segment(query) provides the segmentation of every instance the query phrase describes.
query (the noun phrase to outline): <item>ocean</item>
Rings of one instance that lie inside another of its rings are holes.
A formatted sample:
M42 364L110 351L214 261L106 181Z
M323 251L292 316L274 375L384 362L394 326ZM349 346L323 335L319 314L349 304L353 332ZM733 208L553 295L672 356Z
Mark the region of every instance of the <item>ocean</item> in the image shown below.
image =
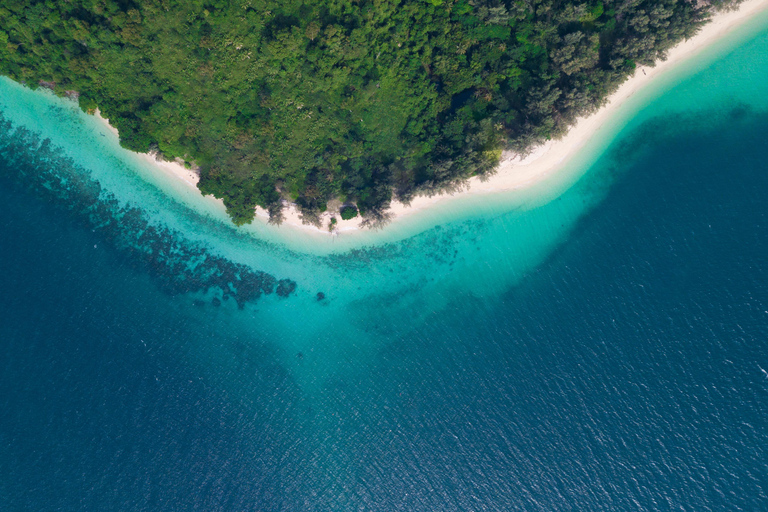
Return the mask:
M762 15L633 97L561 173L528 191L454 199L387 229L357 237L305 235L257 223L243 230L230 227L217 203L154 171L140 157L121 150L107 129L68 102L0 78L0 510L509 511L768 510L768 36L768 15Z

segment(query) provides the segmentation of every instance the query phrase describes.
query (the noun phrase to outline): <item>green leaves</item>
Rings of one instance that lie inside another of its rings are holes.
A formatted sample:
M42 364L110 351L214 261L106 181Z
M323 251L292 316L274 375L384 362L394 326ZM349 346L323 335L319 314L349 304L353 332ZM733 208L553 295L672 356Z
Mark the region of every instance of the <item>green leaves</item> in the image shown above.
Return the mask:
M341 207L340 211L340 215L343 220L349 220L356 217L358 214L357 208L353 205L347 205Z

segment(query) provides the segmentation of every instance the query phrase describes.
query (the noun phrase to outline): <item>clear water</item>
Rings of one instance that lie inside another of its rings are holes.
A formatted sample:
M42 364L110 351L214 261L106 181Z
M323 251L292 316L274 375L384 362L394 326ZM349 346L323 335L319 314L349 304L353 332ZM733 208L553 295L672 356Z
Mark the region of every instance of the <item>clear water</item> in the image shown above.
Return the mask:
M106 129L65 102L0 80L0 224L3 233L0 257L0 500L3 510L679 510L768 510L768 295L768 17L764 16L635 97L558 178L527 192L458 199L379 233L337 239L293 236L260 224L243 231L230 228L218 205L153 172L135 155L121 151Z

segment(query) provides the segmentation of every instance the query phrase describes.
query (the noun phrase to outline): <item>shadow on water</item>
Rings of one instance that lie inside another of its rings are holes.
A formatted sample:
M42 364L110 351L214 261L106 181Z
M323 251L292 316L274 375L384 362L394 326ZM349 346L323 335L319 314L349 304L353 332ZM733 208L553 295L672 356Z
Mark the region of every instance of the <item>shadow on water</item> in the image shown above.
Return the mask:
M649 164L648 156L654 154L673 155L681 145L687 145L691 158L701 153L705 141L723 139L728 132L749 133L753 124L755 133L760 133L767 113L748 104L738 104L728 108L691 112L682 112L672 116L659 116L648 119L628 131L620 138L613 142L589 172L589 179L582 180L573 188L581 193L585 204L596 203L607 196L611 202L624 201L630 198L637 200L640 196L633 193L621 194L617 192L634 186L638 176L642 177L652 173L660 182L667 182L670 176L676 176L678 168L668 166L688 163L672 159L666 162L655 161ZM552 249L544 260L531 272L538 273L565 257L563 253L573 249L573 245L568 240L586 238L603 210L603 206L597 211L585 210L585 214L575 223L570 234ZM524 279L519 284L524 290L528 282ZM722 160L722 156L711 155L713 159L718 158ZM738 159L741 155L735 154L733 158ZM723 162L724 169L729 162ZM737 145L742 141L733 141Z

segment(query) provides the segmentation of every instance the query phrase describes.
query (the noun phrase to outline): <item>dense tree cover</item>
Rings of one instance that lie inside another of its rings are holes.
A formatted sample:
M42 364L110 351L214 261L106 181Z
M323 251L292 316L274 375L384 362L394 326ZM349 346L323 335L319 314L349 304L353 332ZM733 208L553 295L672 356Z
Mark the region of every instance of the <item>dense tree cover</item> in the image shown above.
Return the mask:
M458 187L471 176L491 174L504 148L524 151L536 143L561 135L577 116L593 111L638 65L651 65L677 42L694 34L714 10L731 4L663 0L4 0L0 6L0 73L34 86L45 84L62 94L76 90L83 109L99 108L119 130L124 147L143 152L155 148L168 157L180 157L201 166L200 191L222 198L236 224L251 221L257 204L269 209L273 221L280 221L283 199L296 203L306 222L315 222L331 198L354 204L369 222L381 222L393 197L406 202L416 195Z

